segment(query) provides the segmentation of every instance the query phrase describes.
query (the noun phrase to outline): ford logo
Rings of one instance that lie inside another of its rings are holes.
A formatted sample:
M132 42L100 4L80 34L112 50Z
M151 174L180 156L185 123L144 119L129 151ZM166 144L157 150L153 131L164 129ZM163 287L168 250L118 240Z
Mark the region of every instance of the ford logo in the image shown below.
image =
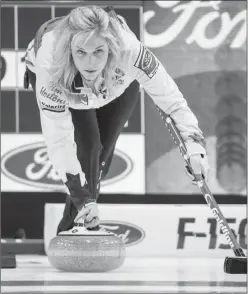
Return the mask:
M47 154L47 149L44 142L39 142L31 144L27 144L12 150L3 155L1 161L1 169L4 175L17 182L36 187L51 190L55 190L64 191L64 186L57 173L53 168ZM133 164L130 158L122 152L116 149L113 158L108 174L101 182L102 186L111 184L124 178L133 170Z
M133 224L125 222L117 221L109 221L105 220L100 222L100 227L114 233L123 240L126 246L130 245L134 245L140 242L144 239L145 235L145 234L144 230L137 226Z

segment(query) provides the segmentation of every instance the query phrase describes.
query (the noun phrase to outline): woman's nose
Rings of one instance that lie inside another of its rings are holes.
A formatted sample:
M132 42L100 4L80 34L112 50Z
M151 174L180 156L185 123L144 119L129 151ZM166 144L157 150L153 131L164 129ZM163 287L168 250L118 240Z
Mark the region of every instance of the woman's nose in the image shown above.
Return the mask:
M93 66L95 64L95 60L96 60L95 56L91 54L89 54L87 58L87 62L89 66Z

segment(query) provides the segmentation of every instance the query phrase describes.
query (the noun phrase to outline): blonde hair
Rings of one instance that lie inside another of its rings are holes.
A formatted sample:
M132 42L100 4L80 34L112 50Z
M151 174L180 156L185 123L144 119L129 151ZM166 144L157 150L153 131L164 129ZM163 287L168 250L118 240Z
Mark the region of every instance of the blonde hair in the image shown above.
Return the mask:
M106 39L110 53L103 74L105 78L106 86L110 91L111 74L115 69L121 57L120 53L124 46L124 41L121 36L121 24L114 18L110 17L108 13L98 6L93 5L89 6L79 7L74 9L58 23L53 30L55 35L53 55L53 59L49 72L50 70L53 85L55 85L65 91L71 90L71 86L75 76L78 71L74 64L71 51L71 44L73 37L81 33L85 33L89 36L93 31L98 30L99 34ZM126 22L121 18L122 22Z

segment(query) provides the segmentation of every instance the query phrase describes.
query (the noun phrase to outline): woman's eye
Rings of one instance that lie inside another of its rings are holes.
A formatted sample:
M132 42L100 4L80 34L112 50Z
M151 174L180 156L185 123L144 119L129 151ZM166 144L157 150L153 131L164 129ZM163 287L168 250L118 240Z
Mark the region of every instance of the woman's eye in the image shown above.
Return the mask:
M101 49L99 49L94 52L97 54L99 54L103 52L103 50Z
M83 54L86 54L86 52L82 50L77 50L77 53L85 55Z

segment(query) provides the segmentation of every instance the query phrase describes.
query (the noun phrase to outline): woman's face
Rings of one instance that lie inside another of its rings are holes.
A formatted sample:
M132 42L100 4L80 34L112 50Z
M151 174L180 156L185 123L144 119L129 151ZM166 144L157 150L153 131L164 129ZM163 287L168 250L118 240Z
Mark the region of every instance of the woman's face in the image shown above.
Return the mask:
M82 35L76 36L76 40L72 43L72 54L75 65L78 70L83 76L85 79L90 81L95 79L102 71L105 67L108 59L109 50L108 45L105 39L97 33L95 31L91 37L85 42L85 38L82 38Z

